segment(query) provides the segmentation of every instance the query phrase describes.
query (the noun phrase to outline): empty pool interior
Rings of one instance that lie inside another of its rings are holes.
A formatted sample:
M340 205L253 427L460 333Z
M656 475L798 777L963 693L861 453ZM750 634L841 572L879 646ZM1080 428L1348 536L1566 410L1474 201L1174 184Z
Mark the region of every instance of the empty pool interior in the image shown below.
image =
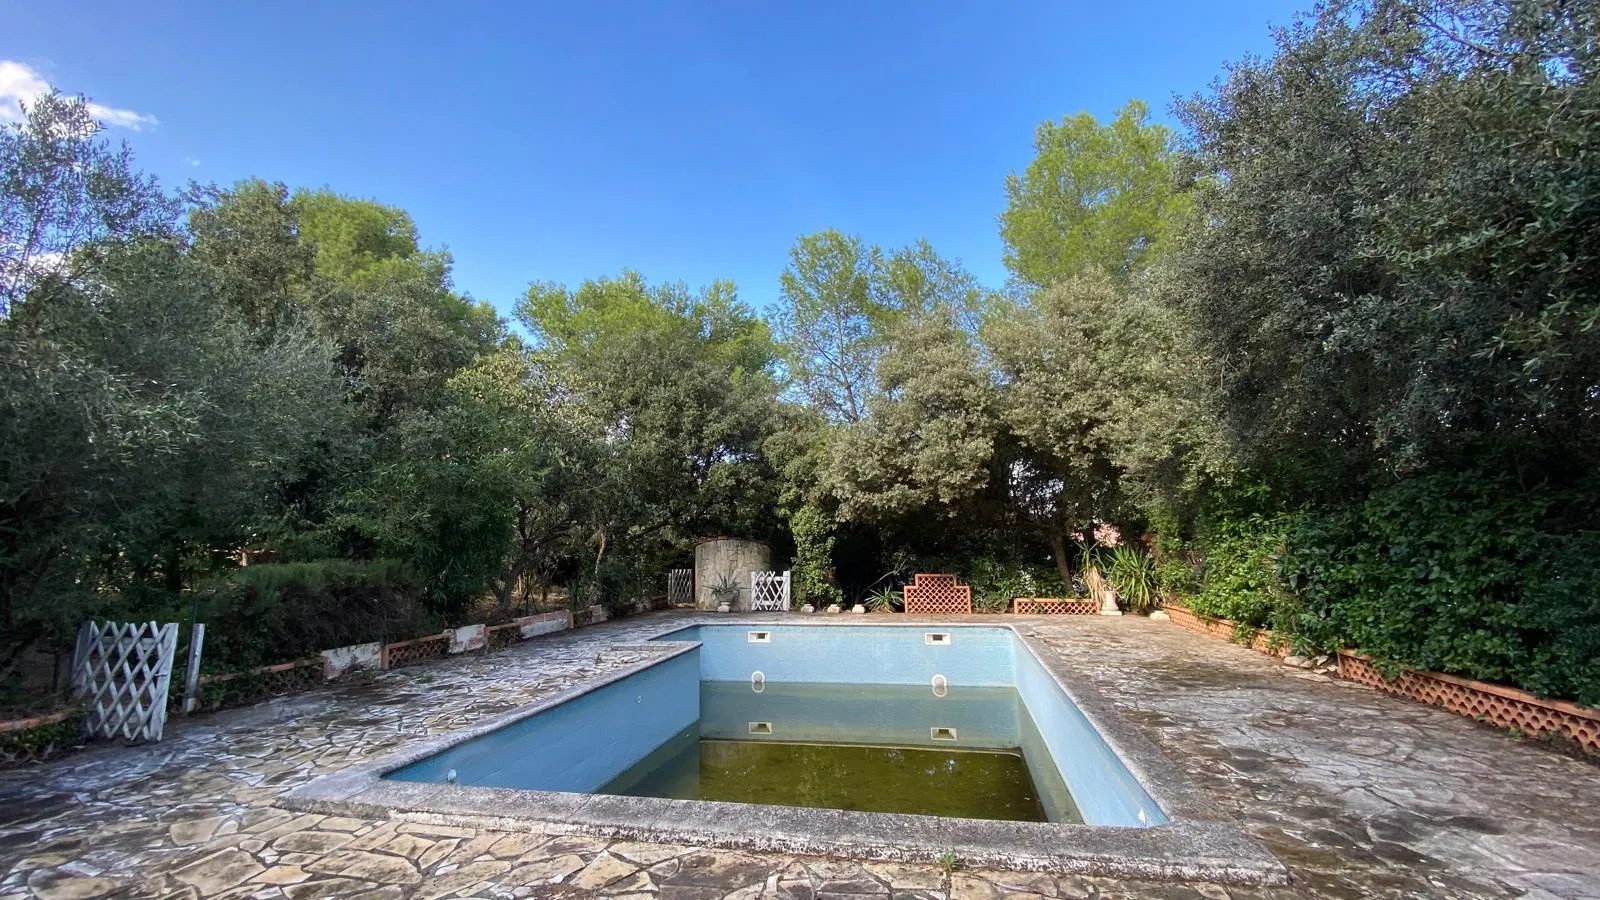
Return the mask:
M386 775L393 779L535 790L646 796L998 819L1138 827L1162 824L1168 819L1025 644L1010 629L989 627L702 625L663 634L658 641L695 642L699 646Z

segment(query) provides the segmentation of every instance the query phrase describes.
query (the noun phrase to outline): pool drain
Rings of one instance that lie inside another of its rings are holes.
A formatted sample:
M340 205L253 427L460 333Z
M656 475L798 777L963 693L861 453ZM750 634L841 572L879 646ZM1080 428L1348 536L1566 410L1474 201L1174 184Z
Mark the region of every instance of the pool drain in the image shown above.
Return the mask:
M957 741L957 730L952 727L946 727L936 726L930 728L930 739L937 741Z
M750 681L753 692L757 693L761 693L764 689L766 679L764 674L758 670L752 673L750 677Z
M770 735L773 731L771 722L750 722L748 727L749 729L749 734L756 735Z
M945 676L941 674L935 674L931 680L931 685L934 696L941 698L946 696L948 692L948 682Z

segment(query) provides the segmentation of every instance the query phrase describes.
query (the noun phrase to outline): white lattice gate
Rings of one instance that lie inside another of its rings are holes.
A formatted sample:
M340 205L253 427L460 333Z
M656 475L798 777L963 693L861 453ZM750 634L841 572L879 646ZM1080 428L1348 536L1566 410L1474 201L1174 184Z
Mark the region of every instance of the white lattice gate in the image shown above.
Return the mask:
M132 741L159 741L162 737L167 711L169 685L178 634L177 623L97 623L90 620L80 629L73 671L73 685L78 696L85 702L84 730L90 737L121 738Z
M750 611L786 611L790 609L790 572L769 572L751 571Z
M668 584L667 589L668 602L670 606L692 605L694 601L694 570L691 568L669 569L667 580Z

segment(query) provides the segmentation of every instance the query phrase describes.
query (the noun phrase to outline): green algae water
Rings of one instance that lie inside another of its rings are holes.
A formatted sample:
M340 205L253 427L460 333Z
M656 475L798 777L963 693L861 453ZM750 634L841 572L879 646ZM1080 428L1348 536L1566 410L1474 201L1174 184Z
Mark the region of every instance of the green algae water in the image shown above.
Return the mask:
M950 688L937 695L928 687L836 684L751 684L702 681L700 719L600 789L599 793L1017 821L1082 821L1014 688Z

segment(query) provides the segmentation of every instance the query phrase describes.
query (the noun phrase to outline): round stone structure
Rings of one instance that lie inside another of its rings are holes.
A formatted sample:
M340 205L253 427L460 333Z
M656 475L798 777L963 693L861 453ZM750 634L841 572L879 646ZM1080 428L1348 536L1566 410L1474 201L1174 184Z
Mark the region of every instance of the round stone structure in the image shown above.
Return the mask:
M711 588L730 575L739 585L739 594L731 605L734 611L748 611L750 596L750 572L755 571L769 571L771 567L771 548L764 543L728 537L705 540L695 547L695 606L702 610L715 610L719 604Z

